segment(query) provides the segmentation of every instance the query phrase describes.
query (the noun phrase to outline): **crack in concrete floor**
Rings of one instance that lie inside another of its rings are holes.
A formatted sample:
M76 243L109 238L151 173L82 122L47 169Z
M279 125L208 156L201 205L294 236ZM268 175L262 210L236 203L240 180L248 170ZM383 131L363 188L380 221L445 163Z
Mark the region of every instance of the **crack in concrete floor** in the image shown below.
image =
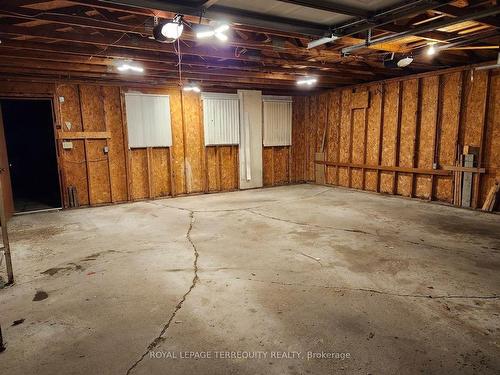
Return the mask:
M288 199L278 200L271 202L255 206L238 208L226 209L201 210L195 210L183 207L174 206L166 204L161 204L157 202L151 201L146 201L145 203L152 204L156 206L166 207L174 209L178 209L184 211L196 213L203 213L232 212L250 210L265 207L279 203L292 202L300 201L310 199L316 197L325 193L331 191L331 189L325 189L318 192L302 198L296 199Z
M305 283L289 283L271 280L247 279L249 281L287 286L294 286L315 288L328 289L336 292L355 291L400 297L420 298L435 299L484 299L491 300L500 299L500 294L482 295L477 296L469 295L448 295L414 294L408 294L365 288L354 288L334 286L309 284Z
M194 254L193 267L193 271L194 275L191 284L189 288L177 304L173 312L170 317L166 323L163 327L159 334L148 346L146 350L129 368L126 373L127 375L131 374L134 369L141 363L148 353L159 345L164 339L163 337L166 332L170 326L173 320L178 312L182 307L188 296L196 286L199 279L198 274L198 262L199 254L196 246L192 240L191 236L191 232L195 221L194 211L190 211L190 223L186 235L186 237L193 249Z
M190 220L190 224L186 236L193 249L194 253L193 270L194 274L192 282L189 288L179 301L169 319L163 327L159 334L148 346L146 350L132 365L127 371L125 375L130 375L134 370L144 359L150 351L158 346L164 340L163 336L170 326L177 313L182 307L188 296L195 287L199 279L198 274L198 262L199 254L196 246L191 237L191 233L195 220L195 213L235 212L240 211L248 212L268 219L280 221L302 226L313 227L321 229L325 229L362 234L372 236L378 236L378 234L356 229L340 228L315 224L298 222L269 215L254 210L260 208L289 201L297 201L297 198L292 200L280 200L257 206L243 208L208 210L193 210L188 208L161 204L154 202L146 202L157 206L189 212ZM496 294L475 296L471 295L434 295L397 293L388 291L365 288L354 288L334 286L299 283L291 283L253 279L248 279L248 281L258 282L286 286L295 286L328 289L337 292L361 292L399 297L413 298L438 299L472 299L493 300L500 299L500 295ZM303 200L312 198L330 191L330 189L326 189L312 195L298 200ZM401 241L424 246L437 247L435 246L406 240ZM321 267L323 266L319 260L302 252L302 255L312 259L319 263ZM439 248L447 250L446 248Z

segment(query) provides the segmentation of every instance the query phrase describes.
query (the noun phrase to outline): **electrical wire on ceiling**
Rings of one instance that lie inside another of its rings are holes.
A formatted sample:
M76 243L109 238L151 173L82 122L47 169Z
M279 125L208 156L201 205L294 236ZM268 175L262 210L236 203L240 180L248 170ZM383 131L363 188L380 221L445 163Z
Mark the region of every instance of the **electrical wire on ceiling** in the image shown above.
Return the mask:
M178 65L179 83L179 87L182 87L182 58L180 46L180 38L178 38L177 41L177 49L175 49L175 45L174 43L174 48L178 56Z
M62 16L63 17L68 16L68 14L56 12L48 12L44 11L37 13L33 15L28 15L21 13L10 11L4 11L7 13L16 16L31 19L38 19L39 16L44 15ZM118 43L126 36L128 32L123 32L120 37L110 44L106 46L100 51L98 53L94 54L89 57L89 62L92 58L100 55L107 51L108 49ZM134 26L132 26L132 31L134 31L138 28L145 25L148 22L149 18L148 16L145 20ZM76 15L70 15L74 18L83 19L81 20L86 20L89 18L85 17ZM150 13L155 16L154 12L150 10ZM107 22L113 22L112 20Z

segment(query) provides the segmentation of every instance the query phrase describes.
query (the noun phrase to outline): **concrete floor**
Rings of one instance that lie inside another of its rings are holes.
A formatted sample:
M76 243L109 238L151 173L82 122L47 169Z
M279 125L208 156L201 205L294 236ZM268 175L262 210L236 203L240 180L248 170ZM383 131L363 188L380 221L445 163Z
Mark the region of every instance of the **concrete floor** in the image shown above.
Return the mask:
M0 355L0 374L312 374L499 374L500 366L500 216L360 192L309 185L294 186L151 201L96 208L34 214L14 218L9 227L18 283L0 291L0 320L8 349ZM332 358L307 359L308 351L335 353ZM255 359L219 357L255 355ZM188 356L212 356L208 358L180 358Z

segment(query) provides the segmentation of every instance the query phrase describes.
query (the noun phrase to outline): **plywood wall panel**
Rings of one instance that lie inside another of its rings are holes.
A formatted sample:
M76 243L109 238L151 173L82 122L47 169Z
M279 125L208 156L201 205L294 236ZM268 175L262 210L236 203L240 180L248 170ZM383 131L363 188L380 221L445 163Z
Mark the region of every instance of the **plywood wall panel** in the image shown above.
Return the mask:
M473 71L472 76L474 80L470 80L471 75L469 75L466 87L466 109L464 125L462 130L463 134L462 145L471 145L479 147L481 140L481 133L484 122L484 111L487 92L488 75L488 71Z
M220 191L220 185L219 181L220 177L219 173L220 169L220 165L218 155L218 148L215 146L206 147L207 168L207 172L208 192Z
M263 165L263 185L266 186L271 186L273 183L273 176L274 172L273 170L274 166L273 155L273 147L263 147L263 155L262 159Z
M500 71L491 72L491 77L489 89L487 113L486 121L485 146L484 152L483 165L487 166L487 174L481 179L481 197L479 201L479 205L482 206L491 187L495 182L495 178L500 179L500 105L497 103L500 103ZM498 208L500 205L496 204Z
M93 205L107 203L111 203L111 191L109 171L108 158L107 154L104 151L104 147L107 145L106 140L86 140L88 164L89 192L90 194L90 204Z
M54 106L58 129L63 132L84 132L76 136L88 139L72 139L73 149L63 151L58 138L63 183L64 205L68 205L66 186L74 186L77 191L80 205L98 204L206 191L237 190L239 181L238 146L204 148L200 98L195 94L186 94L181 101L181 91L176 89L123 87L103 85L63 83L6 82L0 89L3 95L21 96L26 95L55 97ZM321 125L325 126L328 110L327 101L329 94L313 102L314 112L309 111L310 97L294 98L292 136L293 147L276 147L273 164L275 184L287 183L291 180L301 182L310 176L314 176L314 151L321 133L314 123L319 107L322 113ZM172 149L128 149L127 131L121 94L130 91L170 96L173 143ZM96 139L94 132L109 131L110 138ZM107 155L103 151L105 145L110 149ZM68 134L68 139L75 135Z
M146 148L135 148L130 151L130 160L131 182L131 195L133 200L144 199L149 197L148 161L148 157Z
M64 187L76 187L79 205L89 205L88 177L87 171L85 145L83 140L73 140L73 149L61 150L61 156L60 160L64 173ZM56 104L59 110L59 114L61 131L65 132L70 131L83 131L79 91L77 85L62 84L56 86L56 96L64 98L62 101L58 100ZM63 194L65 205L68 206L68 194L66 188Z
M66 187L75 187L77 191L78 202L81 207L89 204L89 199L88 182L86 160L84 140L72 140L73 148L69 150L62 150L60 160L65 171L65 183ZM68 192L64 192L66 197ZM67 200L65 205L68 205Z
M61 120L61 131L83 131L79 91L78 85L62 84L56 86L56 94L58 98L63 97L64 102L58 102Z
M306 137L307 159L307 164L306 177L307 181L314 181L315 177L315 168L314 161L316 146L316 136L318 127L317 118L316 119L319 97L313 96L308 99L306 103L307 110L306 114Z
M438 94L439 76L431 76L422 79L421 85L422 93L421 123L418 137L419 139L418 159L417 166L420 168L432 169L434 154L434 139L435 135L438 105ZM417 197L430 199L432 187L431 184L431 177L422 175L416 177L416 184L415 193Z
M370 105L367 111L368 120L367 129L366 164L375 166L378 165L380 137L380 131L382 119L382 94L383 86L379 83L368 88L370 92ZM377 187L377 177L378 173L375 171L366 170L365 173L365 189L372 191L376 191Z
M446 74L441 77L443 87L442 104L442 110L440 126L438 165L455 165L456 143L456 135L458 131L460 118L461 76L461 72ZM437 176L435 179L435 198L441 201L452 203L453 195L452 186L453 182L451 177L443 176Z
M384 112L383 130L382 137L382 152L381 165L386 166L395 166L396 142L398 125L399 87L399 82L392 82L386 85L385 92L384 104L383 108ZM392 193L394 181L394 174L390 172L380 172L380 191L386 193Z
M400 131L399 160L399 166L409 168L413 167L413 163L415 148L417 114L418 80L414 79L403 82L402 87L402 104ZM405 196L411 196L412 190L412 175L410 174L398 173L397 194Z
M327 161L338 161L339 140L340 116L341 108L340 100L341 96L339 91L329 92L328 105L328 114L327 125L326 146L325 150ZM326 173L326 180L327 184L336 184L337 180L336 167L327 166Z
M182 104L180 91L174 90L169 90L167 93L170 97L171 118L172 136L172 140L173 144L171 150L172 154L173 166L172 164L175 190L175 195L186 193L185 172L185 164L183 124Z
M351 158L352 163L359 164L364 164L365 152L365 109L352 109L352 154ZM359 189L362 189L363 185L363 169L351 169L351 187Z
M292 114L292 181L296 182L305 181L305 176L306 151L305 149L305 97L293 97Z
M79 88L83 126L83 131L106 131L103 95L101 86L92 86L80 85Z
M203 136L203 129L201 115L201 105L200 96L195 93L186 93L182 92L185 139L186 145L185 149L186 153L186 185L187 193L200 192L204 190L203 150L204 145Z
M324 93L319 95L314 115L316 119L318 125L316 131L315 152L322 152L323 140L326 136L326 130L328 115L328 93Z
M279 147L274 147L274 155L273 159L274 163L273 172L274 170L274 176L273 181L274 185L281 185L285 184L289 182L289 146L283 146Z
M237 156L238 152L238 148L234 146L219 146L220 158L220 166L221 182L220 191L227 191L234 190L238 188L238 184L239 176L235 172L238 161Z
M332 164L326 167L326 182L330 184L427 199L436 199L451 204L453 199L453 178L450 172L447 177L428 172L435 168L446 174L443 168L455 164L456 143L477 146L484 144L482 152L483 162L481 166L486 168L487 174L480 179L474 177L474 194L480 206L497 173L499 151L496 116L499 89L498 70L484 71L464 68L425 74L335 90L328 92L326 147L326 160ZM321 103L326 93L311 96L307 120L306 136L315 137L316 148L323 124L322 117L313 115L322 111ZM361 120L357 111L364 110L367 101L359 99L365 91L369 91L366 133L359 132ZM366 143L366 160L363 156L362 147ZM405 168L405 171L394 171L393 167ZM335 166L336 161L348 166ZM353 101L352 92L359 96ZM488 116L484 127L485 112ZM365 164L362 169L356 164ZM358 172L364 169L364 175Z
M163 147L156 148L152 148L150 152L150 161L151 175L152 193L153 197L162 197L169 196L171 193L170 169L169 164L169 148Z
M111 132L111 137L108 141L109 153L109 163L111 183L112 198L113 202L122 202L128 200L127 192L126 155L126 146L124 140L121 109L120 95L120 91L118 87L109 87L103 87L105 126L107 131Z
M343 90L341 94L342 98L341 119L339 133L340 134L339 141L340 141L339 148L339 161L345 163L349 162L350 155L351 135L351 112L350 108L351 92L350 90ZM348 187L349 183L349 172L348 168L342 167L339 170L339 185Z

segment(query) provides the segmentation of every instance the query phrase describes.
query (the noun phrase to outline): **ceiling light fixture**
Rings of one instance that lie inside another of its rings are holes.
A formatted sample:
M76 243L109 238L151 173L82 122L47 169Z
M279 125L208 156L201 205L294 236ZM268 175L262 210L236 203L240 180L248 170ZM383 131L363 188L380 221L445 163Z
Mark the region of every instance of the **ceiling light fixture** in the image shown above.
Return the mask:
M222 41L226 41L228 40L228 36L224 33L230 28L228 24L222 24L216 27L212 26L208 26L211 28L207 30L203 30L196 33L197 38L201 39L214 37L215 36L218 40Z
M397 64L398 67L402 68L406 67L412 63L414 59L410 56L406 56L398 61Z
M332 34L331 36L322 37L322 38L309 42L307 46L307 49L311 49L325 44L333 41L337 40L339 37Z
M317 81L317 79L313 77L303 77L305 78L298 79L296 83L301 86L310 86L314 85Z
M189 84L185 86L184 86L183 90L187 92L188 92L192 91L196 93L200 93L201 91L201 89L195 84Z
M164 21L158 22L155 17L155 25L153 29L153 33L154 39L160 42L167 43L172 43L176 41L181 35L183 31L182 15L177 15L170 21Z
M437 51L435 47L434 48L435 43L433 42L429 43L428 42L428 47L426 51L426 52L428 56L432 56L436 54Z
M396 55L395 53L386 54L383 61L384 67L389 68L402 68L406 67L412 63L414 59L411 55Z
M115 65L118 71L123 72L127 72L142 73L144 72L144 68L131 60L126 60L124 61L117 61L116 60Z

